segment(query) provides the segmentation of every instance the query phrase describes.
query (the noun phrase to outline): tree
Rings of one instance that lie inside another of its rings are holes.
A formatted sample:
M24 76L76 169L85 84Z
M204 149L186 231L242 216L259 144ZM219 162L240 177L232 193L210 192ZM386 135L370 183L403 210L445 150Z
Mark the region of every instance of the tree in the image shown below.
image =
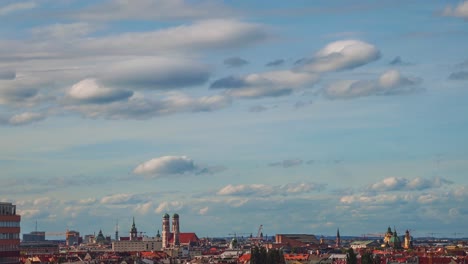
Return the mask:
M347 259L347 264L357 264L357 257L352 248L350 248L351 249L348 249L347 254L346 261Z
M374 264L374 258L372 253L368 252L364 253L361 257L361 264Z

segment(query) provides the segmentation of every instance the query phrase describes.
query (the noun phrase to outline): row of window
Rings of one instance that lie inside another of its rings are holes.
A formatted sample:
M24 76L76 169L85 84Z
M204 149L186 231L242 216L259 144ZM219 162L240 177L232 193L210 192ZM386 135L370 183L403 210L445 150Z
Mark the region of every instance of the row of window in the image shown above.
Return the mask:
M0 233L0 239L19 239L20 237L18 233Z
M0 227L20 227L20 222L16 221L0 221Z
M3 251L12 251L19 250L19 245L14 245L11 244L7 245L0 245L0 252Z
M2 264L19 263L19 258L17 257L0 257L0 264Z

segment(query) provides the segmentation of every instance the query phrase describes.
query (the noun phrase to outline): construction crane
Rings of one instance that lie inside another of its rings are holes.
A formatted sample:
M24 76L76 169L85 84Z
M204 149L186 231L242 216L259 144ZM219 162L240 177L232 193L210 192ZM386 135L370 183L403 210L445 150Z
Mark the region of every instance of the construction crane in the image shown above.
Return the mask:
M380 238L385 237L386 234L384 233L370 233L366 234L361 235L366 238L367 237L378 237Z

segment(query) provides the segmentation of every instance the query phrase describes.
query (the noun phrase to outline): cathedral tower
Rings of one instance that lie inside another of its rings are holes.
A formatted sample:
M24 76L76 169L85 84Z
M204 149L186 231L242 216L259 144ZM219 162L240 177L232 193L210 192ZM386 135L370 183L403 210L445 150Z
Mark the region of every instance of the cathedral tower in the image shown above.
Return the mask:
M174 247L180 246L179 235L180 235L179 224L179 216L176 212L173 216L172 226L173 236L173 243Z
M169 246L170 227L169 218L170 218L168 214L167 213L163 216L162 227L162 247L164 248L168 248Z

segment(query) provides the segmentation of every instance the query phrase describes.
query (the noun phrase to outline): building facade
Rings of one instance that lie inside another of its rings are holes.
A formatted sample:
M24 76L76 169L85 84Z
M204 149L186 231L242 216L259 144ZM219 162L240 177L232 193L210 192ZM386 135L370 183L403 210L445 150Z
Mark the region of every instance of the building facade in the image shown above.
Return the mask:
M162 239L159 237L143 237L142 240L124 240L116 241L112 242L112 250L116 252L130 252L153 251L160 251L162 248Z
M20 226L21 216L16 214L16 206L11 203L5 203L1 202L0 205L0 264L18 264L20 257Z

